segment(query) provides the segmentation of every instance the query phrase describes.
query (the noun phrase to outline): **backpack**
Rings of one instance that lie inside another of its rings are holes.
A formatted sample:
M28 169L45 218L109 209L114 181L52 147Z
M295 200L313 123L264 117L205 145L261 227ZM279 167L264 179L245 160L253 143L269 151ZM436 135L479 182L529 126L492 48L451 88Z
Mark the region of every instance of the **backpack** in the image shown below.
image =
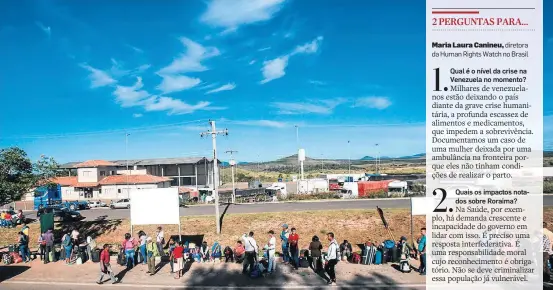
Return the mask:
M359 264L361 260L361 256L358 253L354 252L352 256L352 263L357 264Z
M400 268L401 272L406 273L407 273L411 272L411 268L408 262L406 261L402 261L400 264Z
M70 246L71 242L71 237L68 235L66 235L64 241L62 243L63 246L66 247Z
M375 255L375 259L374 263L375 265L379 265L382 264L382 252L381 250L377 250Z
M232 255L233 253L232 249L228 246L226 248L225 246L224 253L226 255Z
M386 240L384 243L384 247L387 249L391 249L395 247L395 242L391 240Z

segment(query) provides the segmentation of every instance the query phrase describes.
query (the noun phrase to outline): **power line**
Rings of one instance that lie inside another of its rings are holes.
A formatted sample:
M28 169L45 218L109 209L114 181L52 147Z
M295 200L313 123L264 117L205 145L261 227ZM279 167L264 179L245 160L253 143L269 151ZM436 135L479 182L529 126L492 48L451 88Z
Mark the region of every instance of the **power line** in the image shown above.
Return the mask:
M139 132L152 131L174 127L176 127L188 124L201 122L207 120L203 119L195 120L168 124L137 127L126 129L105 130L99 131L80 132L72 133L55 134L37 135L10 136L4 137L6 136L1 137L0 139L49 139L69 137L82 136L105 135L114 134L118 134L132 132Z

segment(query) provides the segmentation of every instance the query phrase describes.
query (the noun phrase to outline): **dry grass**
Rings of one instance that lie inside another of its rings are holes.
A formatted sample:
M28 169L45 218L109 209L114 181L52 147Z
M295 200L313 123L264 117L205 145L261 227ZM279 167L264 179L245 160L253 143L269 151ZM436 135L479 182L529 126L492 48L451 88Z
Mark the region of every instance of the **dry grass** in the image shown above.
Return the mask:
M390 238L375 210L346 210L342 211L320 211L269 213L245 214L233 214L225 216L222 229L222 233L218 238L215 232L215 218L211 216L203 216L181 217L183 235L203 235L210 245L214 240L218 240L224 245L233 245L243 233L253 231L259 244L265 243L268 239L266 233L272 229L279 235L282 223L286 223L291 227L296 227L300 236L301 246L306 247L314 234L322 238L327 232L334 232L339 241L346 239L353 244L362 243L368 241L381 241ZM121 221L98 222L87 222L75 223L80 229L81 234L85 235L90 232L98 232L97 243L107 243L113 244L121 242L123 235L131 230L128 220ZM385 215L390 224L395 240L401 236L410 237L410 221L409 210L385 210ZM0 246L16 242L18 229L3 229L0 233ZM39 225L35 223L30 225L30 238L34 245L38 238ZM415 235L418 235L418 230L425 225L425 217L414 217ZM143 230L149 234L153 234L156 226L134 227L134 233ZM178 226L164 226L165 235L178 234Z

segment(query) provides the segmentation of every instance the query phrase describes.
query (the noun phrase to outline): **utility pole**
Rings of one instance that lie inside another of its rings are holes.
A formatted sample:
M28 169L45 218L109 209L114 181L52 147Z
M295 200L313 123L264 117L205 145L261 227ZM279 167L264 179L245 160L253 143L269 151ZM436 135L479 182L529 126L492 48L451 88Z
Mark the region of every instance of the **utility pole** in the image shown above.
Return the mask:
M216 146L216 137L220 134L224 135L228 135L228 130L226 129L221 131L217 131L216 128L215 121L209 121L211 126L211 130L203 132L199 135L202 137L211 135L212 139L213 155L213 160L214 164L213 169L214 173L213 188L213 194L215 199L214 204L215 202L215 209L217 234L221 233L220 217L219 212L219 201L218 188L219 184L218 167L217 151Z
M378 150L378 148L379 144L377 144L379 143L375 144L377 151L375 162L375 167L377 175L379 172L379 162L380 156L379 156L380 154Z
M125 146L126 164L126 176L127 198L130 198L129 179L129 173L130 175L129 168L128 149L128 136L130 135L129 133L125 133Z
M230 153L231 158L229 163L231 167L231 171L232 187L232 193L231 197L232 199L232 203L235 203L235 182L234 173L234 169L236 165L236 162L233 157L233 153L238 153L238 151L233 150L229 150L224 153Z
M351 175L351 155L350 146L350 142L348 139L348 174Z

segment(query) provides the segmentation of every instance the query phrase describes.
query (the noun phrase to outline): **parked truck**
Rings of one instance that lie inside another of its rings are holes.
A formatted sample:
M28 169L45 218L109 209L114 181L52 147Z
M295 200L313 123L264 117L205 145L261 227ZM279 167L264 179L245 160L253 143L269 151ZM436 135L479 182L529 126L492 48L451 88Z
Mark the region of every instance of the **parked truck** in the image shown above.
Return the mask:
M406 181L392 180L388 185L388 197L395 195L401 197L405 197L408 193L408 185Z
M305 180L302 180L298 181L298 193L303 194L320 193L329 191L329 185L328 180L324 179L309 179Z
M392 183L392 180L384 180L380 181L361 181L357 182L358 186L358 196L361 197L367 197L376 194L380 192L384 192L387 193L388 191L388 186L391 181Z
M33 207L35 211L46 207L63 208L67 208L73 211L81 209L89 209L90 207L87 201L63 201L61 193L61 185L57 184L50 184L37 187L34 191L34 203Z

